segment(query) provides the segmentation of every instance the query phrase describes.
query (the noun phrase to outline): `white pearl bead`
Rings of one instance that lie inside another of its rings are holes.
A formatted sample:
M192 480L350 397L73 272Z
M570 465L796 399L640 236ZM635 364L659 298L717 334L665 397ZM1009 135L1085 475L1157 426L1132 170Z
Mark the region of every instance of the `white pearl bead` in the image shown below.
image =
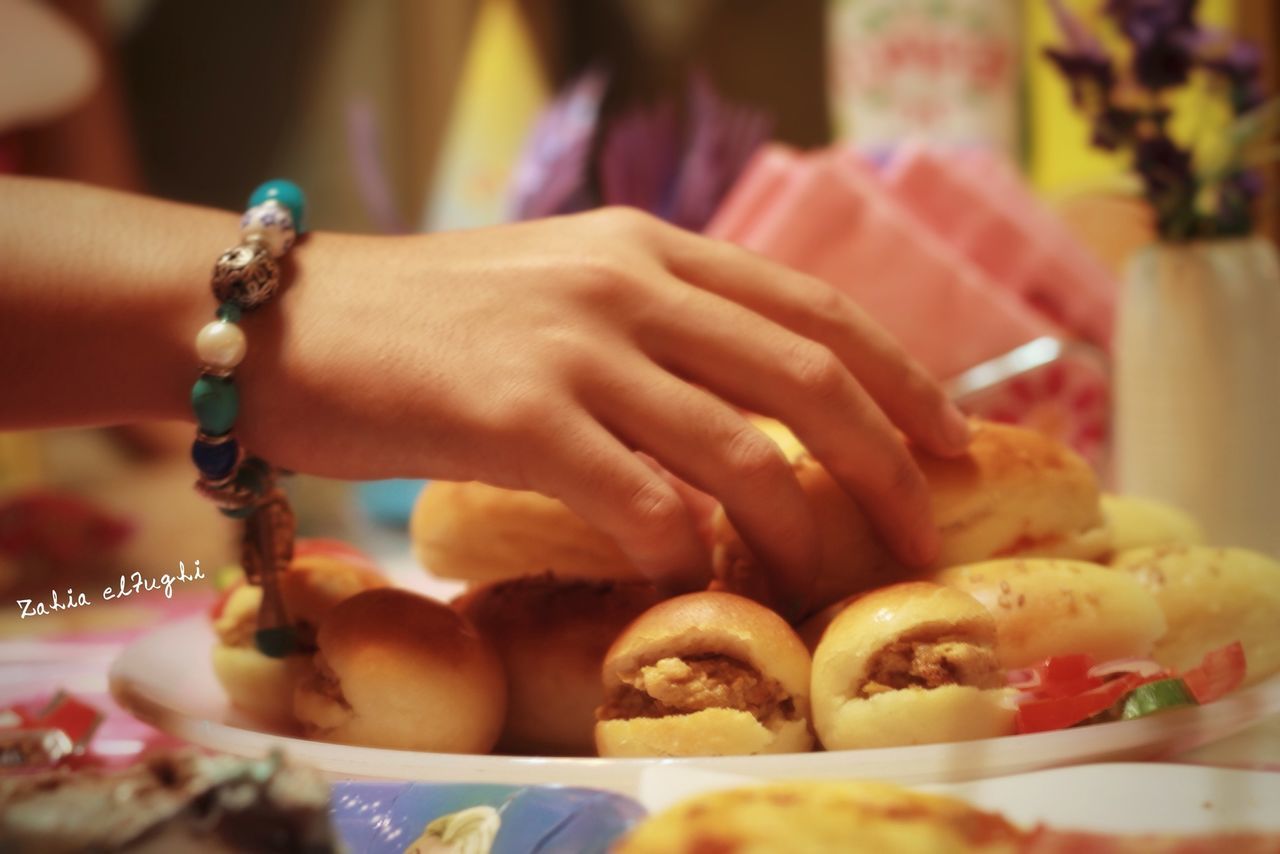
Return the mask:
M296 233L292 215L288 208L276 200L272 199L255 206L245 212L241 220L241 234L244 241L261 241L273 257L279 258L286 254L295 241Z
M246 338L243 332L237 325L220 320L209 323L202 328L196 337L196 347L199 358L208 367L224 371L234 369L244 358L247 348Z

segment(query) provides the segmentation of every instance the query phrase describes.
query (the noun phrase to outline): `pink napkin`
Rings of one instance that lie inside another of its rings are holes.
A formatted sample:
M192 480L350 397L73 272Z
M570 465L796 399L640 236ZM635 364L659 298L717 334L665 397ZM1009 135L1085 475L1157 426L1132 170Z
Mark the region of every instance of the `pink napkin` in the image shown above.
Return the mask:
M945 378L1042 336L1059 334L1056 326L1007 290L995 286L983 272L912 216L885 188L870 167L851 151L826 151L803 156L773 147L757 155L742 180L712 224L713 233L736 241L775 260L825 280L849 294L935 375Z
M1104 348L1109 348L1114 317L1116 288L1113 278L1038 201L1008 163L993 154L979 150L943 152L916 145L902 148L884 169L884 185L919 221L988 274L994 283L1013 292L1076 335Z

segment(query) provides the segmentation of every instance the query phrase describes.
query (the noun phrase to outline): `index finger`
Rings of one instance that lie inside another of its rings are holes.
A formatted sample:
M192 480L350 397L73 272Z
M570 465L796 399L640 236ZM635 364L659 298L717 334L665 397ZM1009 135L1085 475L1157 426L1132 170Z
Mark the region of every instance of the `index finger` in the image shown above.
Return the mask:
M726 242L707 238L672 228L661 241L666 263L674 274L702 288L724 296L830 348L841 359L891 421L923 448L942 457L963 454L970 436L967 420L950 402L935 379L851 299L831 285Z

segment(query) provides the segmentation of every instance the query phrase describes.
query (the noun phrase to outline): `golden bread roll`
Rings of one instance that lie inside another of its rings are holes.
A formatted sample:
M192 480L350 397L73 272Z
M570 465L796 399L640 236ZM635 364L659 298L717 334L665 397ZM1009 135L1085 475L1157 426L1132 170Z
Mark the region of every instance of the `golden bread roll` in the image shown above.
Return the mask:
M952 459L935 458L913 448L913 455L926 479L931 496L933 519L941 534L941 550L935 566L945 567L1005 556L1054 556L1087 559L1100 558L1110 550L1110 539L1100 505L1098 481L1087 463L1071 449L1031 429L976 421L968 454ZM859 506L781 425L757 418L754 422L777 442L792 463L814 514L822 540L822 556L808 609L814 611L854 593L907 578L911 574L888 552ZM712 566L721 588L771 603L766 573L759 567L721 511L714 520L715 553Z
M516 578L549 570L561 577L612 579L644 579L610 538L584 520L560 501L532 492L503 489L478 482L433 481L426 486L414 506L410 522L410 535L415 556L433 575L479 583Z
M1020 558L984 562L945 569L933 575L933 580L973 596L993 615L997 629L997 652L1005 669L1034 665L1051 656L1084 653L1099 661L1149 655L1157 639L1165 633L1165 619L1154 597L1126 573L1091 563L1067 560Z
M256 649L253 642L262 594L261 588L243 584L229 592L214 625L217 640L212 649L213 670L231 705L260 722L278 729L288 729L293 725L292 702L295 682L310 672L309 658L302 655L293 655L282 658L267 657Z
M647 818L614 846L614 854L705 854L709 852L732 852L736 854L774 854L778 852L849 852L859 854L1013 854L1024 850L1024 833L997 814L983 812L960 801L877 782L817 781L777 783L700 795Z
M871 748L980 739L1014 733L1014 710L1007 702L1004 673L996 656L996 623L986 609L969 595L939 585L923 582L907 582L880 589L857 598L833 619L815 648L810 693L815 731L827 750Z
M642 613L617 639L607 653L602 668L604 705L597 711L596 746L601 756L679 756L772 753L808 751L813 743L808 727L810 656L800 639L779 615L746 598L722 592L705 591L671 598Z
M446 605L406 590L388 588L363 592L337 605L319 624L313 674L296 686L293 712L310 737L363 746L460 753L485 753L492 749L500 733L506 705L506 683L501 663L487 640L467 620Z
M298 679L310 672L309 656L301 655L274 658L263 655L253 645L262 594L261 587L242 584L228 592L220 613L214 618L214 629L218 639L212 651L214 673L226 692L232 705L264 723L278 727L291 726L294 688ZM310 554L295 559L286 572L279 574L279 586L285 610L298 633L302 648L313 647L316 627L325 614L340 602L361 591L385 587L389 584L381 574L356 559L345 559L330 555Z
M1169 629L1156 642L1151 656L1165 666L1181 671L1199 664L1205 652L1239 640L1244 648L1247 670L1245 685L1253 684L1280 670L1280 562L1259 553L1243 549L1225 549L1191 546L1175 546L1132 550L1118 554L1113 561L1117 571L1125 573L1145 587L1155 598L1163 612Z
M1191 515L1173 506L1151 499L1110 494L1104 494L1101 499L1103 511L1111 530L1112 548L1114 553L1145 547L1167 545L1202 545L1205 541L1203 529Z
M987 422L973 422L972 441L967 455L949 460L915 452L933 498L934 518L943 538L937 566L946 567L997 557L1036 556L1090 560L1110 551L1110 537L1101 508L1098 478L1085 460L1067 446L1030 428Z
M595 581L580 579L561 579L549 574L496 583L471 590L453 602L453 607L475 625L493 644L503 662L508 686L507 712L499 747L504 752L594 755L595 711L602 701L601 670L606 651L630 621L662 599L654 585L638 581Z

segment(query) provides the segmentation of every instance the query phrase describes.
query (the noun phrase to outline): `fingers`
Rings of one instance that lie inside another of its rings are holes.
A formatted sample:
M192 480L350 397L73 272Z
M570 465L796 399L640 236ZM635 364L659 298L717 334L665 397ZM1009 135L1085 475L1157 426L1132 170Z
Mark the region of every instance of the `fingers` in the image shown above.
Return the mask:
M770 569L777 601L785 608L798 611L810 592L820 553L815 522L794 472L775 444L726 403L650 363L632 367L618 366L635 380L624 384L602 385L586 404L604 424L626 442L651 455L675 475L716 497L752 552Z
M674 228L664 234L663 246L669 267L676 276L758 312L798 333L824 344L846 364L870 395L896 425L928 451L945 457L964 453L970 433L965 419L947 398L935 380L848 297L825 282L797 272L728 243L705 239Z
M666 325L652 331L642 343L658 362L705 386L721 396L748 409L785 420L805 446L865 509L896 554L908 564L925 566L934 559L938 547L925 480L893 426L833 351L729 301L694 289L685 295L686 310L673 312Z
M707 584L707 548L697 532L696 521L682 498L664 477L598 424L584 418L581 423L555 430L557 445L529 466L531 486L560 499L572 510L614 540L640 572L656 582L680 590L700 589Z

